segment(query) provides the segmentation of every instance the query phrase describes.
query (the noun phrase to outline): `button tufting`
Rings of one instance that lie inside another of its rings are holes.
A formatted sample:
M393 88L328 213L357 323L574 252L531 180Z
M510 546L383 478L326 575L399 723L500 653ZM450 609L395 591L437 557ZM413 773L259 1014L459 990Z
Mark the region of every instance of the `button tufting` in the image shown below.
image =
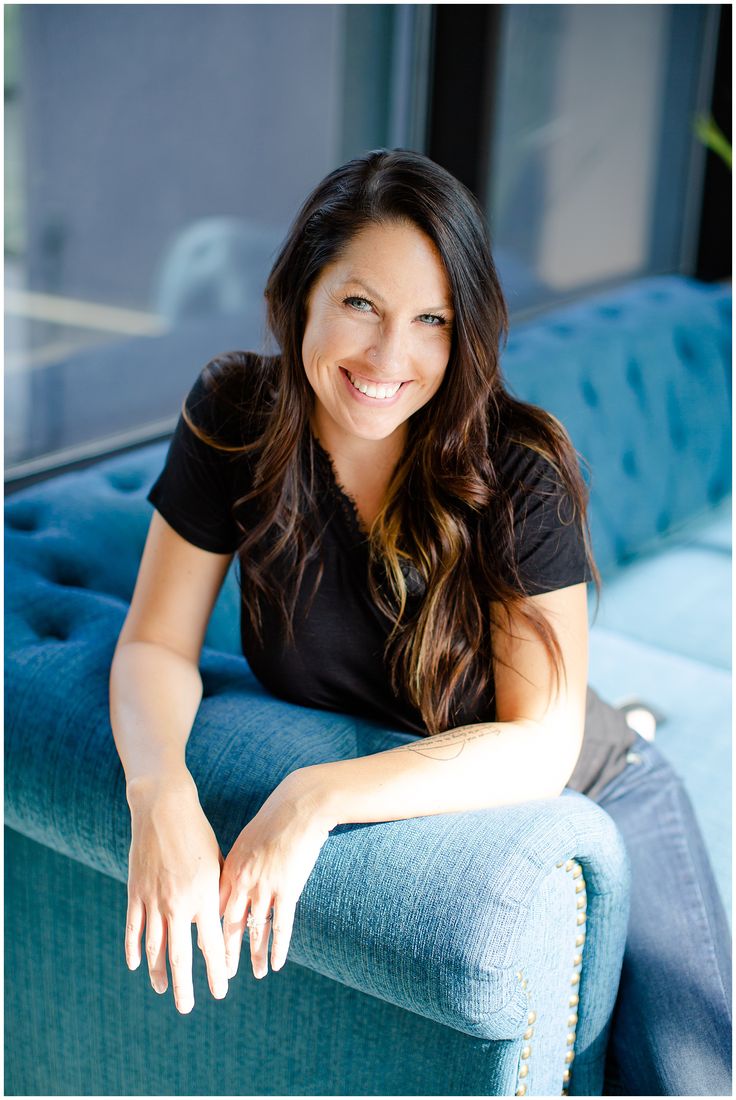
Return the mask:
M666 532L670 524L670 516L668 510L663 510L658 515L655 522L655 527L658 533L662 534Z
M22 507L13 507L11 506L6 509L6 523L8 527L15 531L28 532L36 530L38 526L38 516L36 512Z
M108 475L109 484L118 491L123 493L134 492L140 489L143 484L143 478L140 473L133 471L119 471Z
M687 364L693 363L696 359L697 355L689 336L681 330L676 330L674 334L674 340L677 351L681 359Z
M629 449L622 454L622 466L624 473L633 478L637 477L639 472L634 451Z
M581 388L584 401L591 407L597 407L599 403L598 393L588 378L582 379Z

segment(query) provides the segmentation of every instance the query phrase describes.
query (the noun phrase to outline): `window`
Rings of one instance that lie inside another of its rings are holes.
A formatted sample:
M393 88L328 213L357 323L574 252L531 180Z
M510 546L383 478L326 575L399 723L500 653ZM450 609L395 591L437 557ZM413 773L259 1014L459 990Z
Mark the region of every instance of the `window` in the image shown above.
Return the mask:
M413 144L422 117L423 87L416 63L426 52L427 5L237 5L7 5L4 10L6 31L6 476L17 484L41 471L169 433L195 373L215 354L234 348L260 348L264 341L263 284L279 244L304 195L330 170L349 157L382 144Z

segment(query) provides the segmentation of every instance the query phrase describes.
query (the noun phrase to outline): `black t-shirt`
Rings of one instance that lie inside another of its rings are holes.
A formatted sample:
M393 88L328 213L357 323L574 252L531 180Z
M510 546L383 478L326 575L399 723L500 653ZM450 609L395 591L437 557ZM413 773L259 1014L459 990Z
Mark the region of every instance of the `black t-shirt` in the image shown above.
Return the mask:
M258 643L245 611L241 606L241 648L254 674L272 694L294 703L372 718L392 728L427 733L420 714L409 701L393 693L384 660L384 647L392 623L373 602L368 585L368 540L353 503L339 485L329 456L315 438L313 447L321 537L322 578L307 615L305 609L312 592L319 558L308 564L297 599L294 620L294 646L284 643L280 612L261 601L262 645ZM148 500L180 535L195 546L217 553L235 553L241 537L232 506L252 488L252 457L219 451L199 439L180 416L162 472L148 494ZM591 580L579 523L571 521L570 504L552 466L533 449L509 442L500 455L500 475L512 494L518 566L526 593L532 595ZM185 399L192 422L220 442L236 448L257 435L249 377L253 362L247 353L232 353L219 361L219 369L204 368ZM456 703L451 726L494 720L493 685L472 710ZM587 789L601 777L600 752L578 764L578 789ZM607 778L622 768L619 743L613 772L607 750ZM605 738L627 739L617 722ZM248 510L241 505L237 513L241 525Z

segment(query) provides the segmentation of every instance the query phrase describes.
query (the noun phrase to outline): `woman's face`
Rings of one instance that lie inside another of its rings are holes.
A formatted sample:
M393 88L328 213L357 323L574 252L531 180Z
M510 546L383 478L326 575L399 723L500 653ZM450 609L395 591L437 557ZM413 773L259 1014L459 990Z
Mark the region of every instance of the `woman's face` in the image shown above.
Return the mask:
M388 438L437 393L449 361L454 313L449 282L436 245L413 224L372 225L354 236L341 256L322 270L309 295L302 351L304 370L315 394L314 423L320 438L345 440L345 436L376 440Z

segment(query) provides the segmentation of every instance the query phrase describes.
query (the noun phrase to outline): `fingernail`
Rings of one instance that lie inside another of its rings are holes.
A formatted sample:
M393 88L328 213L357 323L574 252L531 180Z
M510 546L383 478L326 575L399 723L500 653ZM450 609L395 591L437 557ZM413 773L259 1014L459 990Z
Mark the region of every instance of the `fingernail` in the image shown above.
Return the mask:
M226 970L228 979L232 979L237 972L238 966L238 960L227 960L226 965Z
M228 991L228 981L222 981L215 984L214 996L219 999L221 999L225 997Z
M255 971L255 977L260 980L266 976L267 972L267 968Z
M163 994L166 990L166 983L158 979L154 979L152 983L154 989L157 994Z
M182 1014L186 1014L192 1011L194 1005L194 1001L190 999L182 1000L177 1007Z

